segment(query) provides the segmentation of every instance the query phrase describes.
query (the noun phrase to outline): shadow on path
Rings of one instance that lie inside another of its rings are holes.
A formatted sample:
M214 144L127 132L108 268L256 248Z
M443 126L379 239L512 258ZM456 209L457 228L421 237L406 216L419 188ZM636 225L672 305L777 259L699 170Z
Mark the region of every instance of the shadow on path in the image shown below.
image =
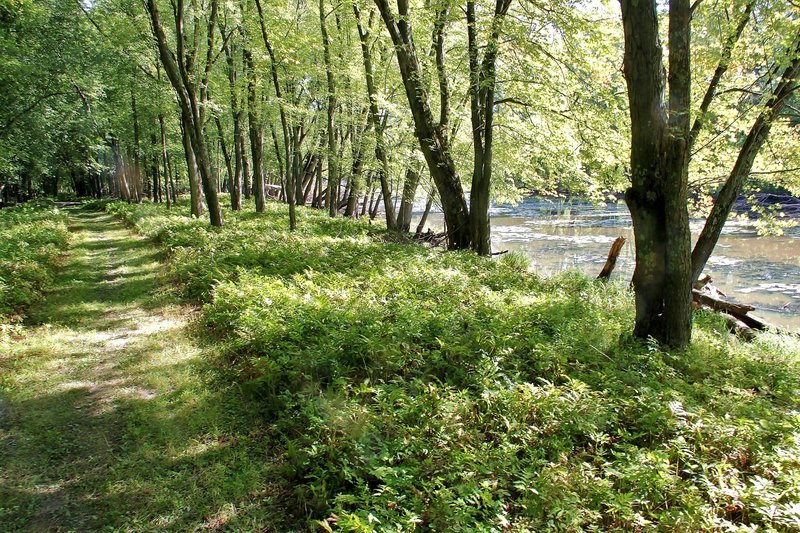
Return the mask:
M208 359L186 330L192 309L182 306L171 293L159 251L106 214L75 211L71 213L74 240L49 296L29 311L29 325L24 338L0 348L0 522L2 531L79 531L112 530L145 531L223 529L289 531L279 508L285 489L268 481L276 478L274 456L259 428L261 424L235 388L211 381Z

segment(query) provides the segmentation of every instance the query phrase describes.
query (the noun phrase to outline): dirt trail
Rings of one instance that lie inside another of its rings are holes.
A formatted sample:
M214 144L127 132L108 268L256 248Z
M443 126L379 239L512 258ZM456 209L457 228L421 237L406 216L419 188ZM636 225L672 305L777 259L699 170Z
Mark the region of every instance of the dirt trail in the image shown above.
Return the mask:
M264 518L241 516L255 496L265 498L258 471L269 467L262 450L258 465L252 465L246 454L258 452L258 442L237 433L257 422L242 419L241 399L218 386L209 386L200 347L186 331L191 310L179 304L172 294L158 250L104 214L75 211L71 216L74 239L51 292L30 310L25 336L0 348L0 521L3 531L85 531L102 529L149 530L186 530L248 518L248 523L263 523ZM249 477L243 482L241 472L226 470L214 478L204 479L206 469L218 466L248 468ZM218 485L215 494L203 493L205 484Z

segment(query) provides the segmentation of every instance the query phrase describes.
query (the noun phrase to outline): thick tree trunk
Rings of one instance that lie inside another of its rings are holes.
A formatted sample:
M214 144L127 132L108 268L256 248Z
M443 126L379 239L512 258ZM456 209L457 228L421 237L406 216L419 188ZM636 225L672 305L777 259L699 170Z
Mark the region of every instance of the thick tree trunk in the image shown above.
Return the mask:
M658 30L658 14L655 0L648 0L643 4L634 0L622 0L625 47L624 67L629 96L632 134L631 151L631 187L626 191L625 198L632 216L636 249L636 266L632 282L635 292L636 316L634 335L641 338L651 337L668 345L680 348L689 343L691 332L691 298L690 239L687 204L689 124L689 23L690 9L688 0L670 0L669 109L664 102L665 76Z

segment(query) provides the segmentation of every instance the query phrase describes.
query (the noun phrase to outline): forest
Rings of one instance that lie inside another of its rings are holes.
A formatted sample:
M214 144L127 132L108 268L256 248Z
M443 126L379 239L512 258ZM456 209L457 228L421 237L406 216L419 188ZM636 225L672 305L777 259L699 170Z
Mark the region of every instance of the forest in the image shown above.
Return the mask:
M800 95L800 6L793 0L318 0L4 0L0 5L0 441L0 521L14 531L800 531L800 279ZM560 206L601 207L623 216L597 234L572 234L554 252L564 257L594 238L605 250L586 269L545 272L529 241L562 238L565 230L547 230L540 204L558 213L556 222L575 229L585 220ZM752 286L718 289L737 270ZM515 235L527 226L526 244L515 247ZM747 297L772 293L769 307Z

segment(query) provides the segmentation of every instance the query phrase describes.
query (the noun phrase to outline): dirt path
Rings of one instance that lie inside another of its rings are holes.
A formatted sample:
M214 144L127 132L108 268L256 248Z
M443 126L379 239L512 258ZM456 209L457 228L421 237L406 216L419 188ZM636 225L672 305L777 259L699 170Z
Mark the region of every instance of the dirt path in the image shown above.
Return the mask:
M274 507L281 492L266 484L274 467L256 429L259 425L234 389L212 380L208 360L188 330L190 309L179 304L172 294L158 250L105 214L72 212L73 243L51 294L30 310L25 336L0 349L0 529L4 531L187 530L230 528L248 530L274 529L282 521Z

